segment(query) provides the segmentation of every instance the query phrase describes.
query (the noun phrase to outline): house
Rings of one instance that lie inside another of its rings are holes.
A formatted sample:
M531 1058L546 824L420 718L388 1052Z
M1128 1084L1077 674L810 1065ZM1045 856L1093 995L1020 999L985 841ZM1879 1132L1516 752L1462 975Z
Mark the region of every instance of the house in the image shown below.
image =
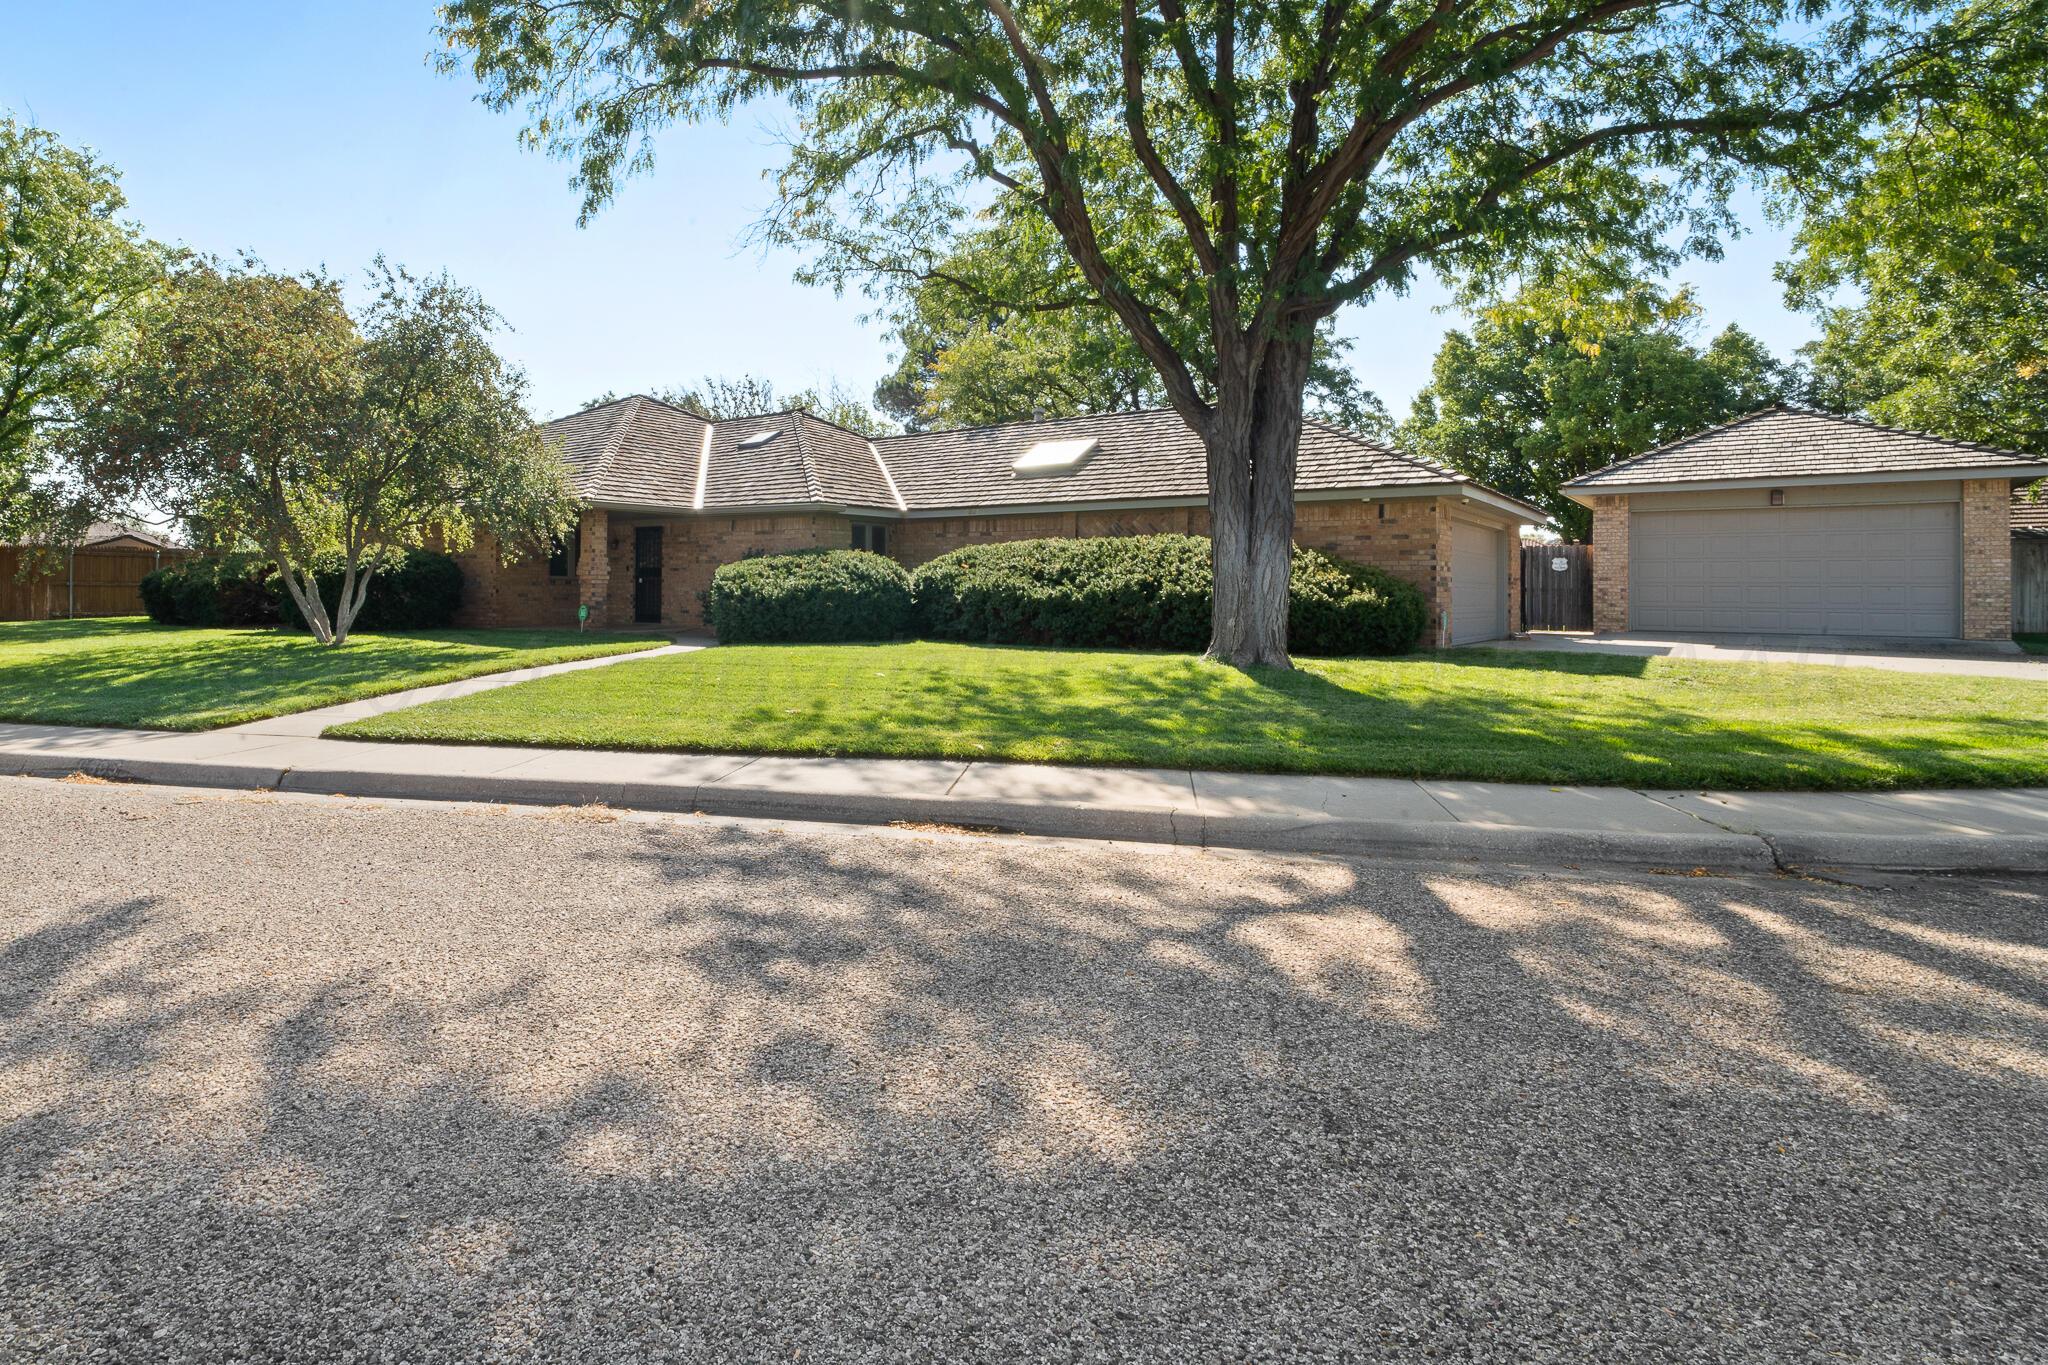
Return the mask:
M868 548L912 567L960 546L1020 539L1207 531L1205 449L1177 414L1164 409L870 439L804 412L773 413L715 422L645 396L632 396L551 422L584 507L577 533L549 559L502 565L488 543L465 554L465 625L528 626L573 622L581 605L593 625L701 628L701 596L717 566L751 555L817 547ZM1429 643L1502 637L1518 629L1518 527L1545 519L1541 511L1435 464L1321 422L1309 421L1301 441L1297 495L1297 543L1386 569L1422 589L1430 609Z
M1564 492L1594 512L1594 629L2005 640L2011 636L2014 486L2048 470L2048 463L2015 453L1779 404L1568 482Z

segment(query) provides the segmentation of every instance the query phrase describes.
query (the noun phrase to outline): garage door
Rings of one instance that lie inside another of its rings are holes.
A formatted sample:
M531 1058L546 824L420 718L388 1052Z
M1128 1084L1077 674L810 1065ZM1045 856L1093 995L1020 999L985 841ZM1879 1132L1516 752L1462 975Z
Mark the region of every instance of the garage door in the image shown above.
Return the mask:
M1634 628L1716 632L1954 637L1960 634L1959 508L1957 503L1881 506L1756 509L1639 513L1632 518L1630 608Z
M1507 610L1506 533L1462 522L1452 522L1452 606L1450 640L1455 644L1498 638L1508 633Z

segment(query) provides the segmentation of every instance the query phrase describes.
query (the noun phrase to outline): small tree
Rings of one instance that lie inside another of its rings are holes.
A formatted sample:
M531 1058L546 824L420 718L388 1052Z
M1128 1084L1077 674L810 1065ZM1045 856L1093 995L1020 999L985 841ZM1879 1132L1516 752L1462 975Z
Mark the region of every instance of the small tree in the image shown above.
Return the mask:
M59 488L42 467L43 436L94 388L111 349L121 341L136 302L162 277L162 252L119 216L126 205L114 171L88 153L65 146L52 133L0 116L0 539L59 542L67 520L83 520L85 508Z
M660 0L445 0L444 34L498 104L527 110L532 140L577 161L588 213L652 158L652 135L677 120L724 118L754 98L781 99L803 116L774 215L777 233L812 242L821 223L847 245L825 268L921 277L949 257L965 223L1036 221L1052 233L1083 283L1157 373L1165 396L1206 446L1215 587L1211 655L1237 663L1285 665L1294 485L1305 390L1317 326L1341 308L1404 288L1420 269L1493 275L1557 253L1601 248L1656 257L1715 234L1738 175L1825 175L1871 112L1930 67L1946 82L2003 36L2037 33L2042 0L1468 0L750 0L702 5Z
M112 495L145 498L184 520L216 548L252 543L274 562L283 584L317 640L345 643L384 550L436 541L451 551L468 547L479 530L494 534L506 556L536 552L573 523L575 503L560 454L542 438L524 408L525 379L489 345L497 318L476 294L443 277L417 278L377 263L373 295L358 323L349 316L336 281L200 263L182 268L139 329L135 346L98 395L81 406L69 447L92 485ZM331 555L342 563L339 597L330 615L315 583L315 565Z

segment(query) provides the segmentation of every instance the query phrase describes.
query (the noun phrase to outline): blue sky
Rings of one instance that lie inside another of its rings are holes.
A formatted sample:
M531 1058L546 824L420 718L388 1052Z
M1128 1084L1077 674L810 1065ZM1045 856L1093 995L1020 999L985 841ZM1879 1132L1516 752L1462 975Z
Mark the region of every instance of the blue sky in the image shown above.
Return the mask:
M98 152L122 171L132 210L153 236L214 253L251 249L275 267L356 273L377 253L419 270L445 269L482 292L514 328L501 347L529 370L537 414L555 416L592 396L694 381L705 374L761 373L785 389L837 379L864 394L888 367L890 349L880 326L860 321L868 301L794 284L795 257L743 245L742 237L770 197L763 174L779 160L771 115L744 114L731 126L676 129L663 140L655 173L635 180L588 228L578 228L568 167L517 145L518 121L477 105L471 81L434 73L431 0L352 0L351 4L11 0L0 57L0 106ZM1359 375L1402 417L1454 315L1438 312L1442 293L1429 287L1343 316ZM1752 213L1755 234L1731 245L1726 260L1687 267L1712 329L1740 321L1783 355L1812 335L1803 318L1785 312L1771 274L1785 240Z

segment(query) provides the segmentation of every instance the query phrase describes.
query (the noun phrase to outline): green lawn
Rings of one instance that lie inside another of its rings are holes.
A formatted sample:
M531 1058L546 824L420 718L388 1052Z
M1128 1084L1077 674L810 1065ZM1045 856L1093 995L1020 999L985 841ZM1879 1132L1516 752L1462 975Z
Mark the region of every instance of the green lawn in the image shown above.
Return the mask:
M2048 634L2022 634L2014 636L2023 651L2034 654L2048 654Z
M337 650L322 647L303 634L258 629L183 629L159 627L142 618L105 618L92 620L0 623L0 721L204 730L514 668L651 648L663 640L554 631L461 630L354 636Z
M1178 655L1007 649L919 643L886 646L728 647L552 678L388 714L329 732L358 737L664 750L941 757L1675 787L1872 788L1919 785L2048 784L2048 684L1793 665L1766 666L1486 651L1386 660L1305 660L1297 673L1243 672Z

